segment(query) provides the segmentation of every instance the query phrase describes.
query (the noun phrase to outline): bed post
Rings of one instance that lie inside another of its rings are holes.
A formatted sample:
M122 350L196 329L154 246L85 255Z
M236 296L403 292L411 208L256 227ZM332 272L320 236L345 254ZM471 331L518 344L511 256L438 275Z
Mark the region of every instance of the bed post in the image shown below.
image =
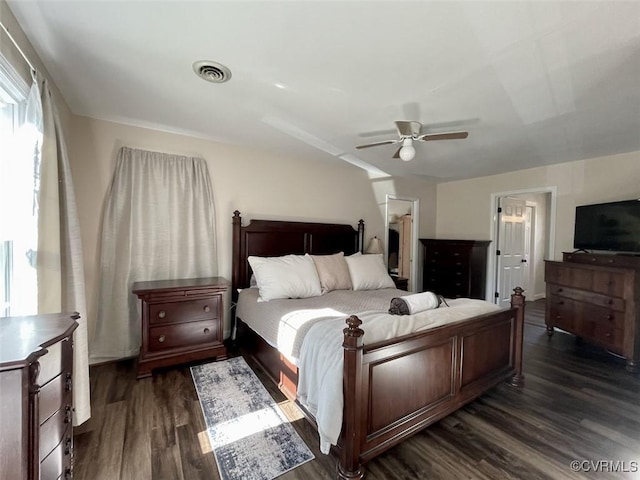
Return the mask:
M363 253L364 251L364 220L360 219L358 223L357 238L357 252Z
M358 327L363 323L357 316L353 315L346 320L348 327L343 330L344 336L343 346L344 350L344 367L343 378L344 400L344 410L342 438L342 447L337 472L337 479L341 480L362 479L364 475L364 471L360 461L360 449L362 442L362 392L362 380L361 376L362 370L363 330Z
M522 294L524 290L520 287L515 287L514 292L511 296L511 307L517 309L515 321L515 344L513 345L514 353L514 364L515 372L509 381L509 385L516 387L524 387L524 375L522 371L523 345L524 316L525 306L525 298Z

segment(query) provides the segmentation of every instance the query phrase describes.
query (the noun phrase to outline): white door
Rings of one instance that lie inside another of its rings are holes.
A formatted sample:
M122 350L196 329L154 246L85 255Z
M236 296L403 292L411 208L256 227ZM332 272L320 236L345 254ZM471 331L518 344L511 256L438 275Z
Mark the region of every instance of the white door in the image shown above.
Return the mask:
M532 203L526 204L525 214L524 243L522 273L522 282L520 286L526 291L531 294L530 287L532 283L532 274L535 266L532 264L534 239L535 208Z
M499 225L497 255L497 294L498 306L508 307L510 303L510 296L516 286L523 286L524 271L523 267L528 260L525 255L526 201L512 197L501 197L499 203Z

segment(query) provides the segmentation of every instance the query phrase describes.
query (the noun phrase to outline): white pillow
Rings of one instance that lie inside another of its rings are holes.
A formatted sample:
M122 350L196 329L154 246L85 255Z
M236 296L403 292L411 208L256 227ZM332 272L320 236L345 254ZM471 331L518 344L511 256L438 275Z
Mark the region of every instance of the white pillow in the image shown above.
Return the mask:
M390 276L384 263L382 254L366 254L368 255L349 256L345 257L349 269L353 290L369 290L387 288L395 288L395 284Z
M309 256L299 255L287 255L280 257L261 257L249 256L248 260L255 276L259 290L260 300L265 301L286 298L307 298L321 295L321 288L314 262Z

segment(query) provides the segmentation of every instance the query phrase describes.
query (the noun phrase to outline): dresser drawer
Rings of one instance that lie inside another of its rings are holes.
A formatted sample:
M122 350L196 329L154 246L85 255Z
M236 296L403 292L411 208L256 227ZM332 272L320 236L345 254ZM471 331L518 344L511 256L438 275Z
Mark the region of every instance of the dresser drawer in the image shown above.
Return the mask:
M624 297L624 288L625 276L621 273L609 271L593 271L593 291L607 295L620 298Z
M593 283L593 271L582 268L572 268L568 267L564 264L560 264L549 262L545 264L545 282L583 290L591 290Z
M45 385L41 387L39 395L39 424L43 424L50 416L62 407L65 403L69 403L70 394L72 385L71 373L67 372L63 372Z
M469 262L469 251L461 251L453 249L441 248L438 250L426 252L424 260L425 266L434 265L449 267L462 267L466 268Z
M603 307L621 312L624 312L625 308L625 303L624 299L577 289L567 287L560 285L548 284L548 289L549 293L555 295L587 303L596 306Z
M623 332L625 323L624 312L614 310L556 295L549 295L546 301L549 308L550 320L554 325L571 332L579 336L589 336L590 330L586 332L581 331L581 324L576 320L583 319L588 322L588 325L591 330L591 324L597 324L607 331L611 329L615 329Z
M177 323L202 319L218 318L220 314L221 296L217 295L208 298L192 299L185 301L149 304L149 320L150 324L156 324Z
M68 430L71 425L72 417L71 406L65 406L60 409L40 426L39 458L42 460L62 441L64 435Z
M579 319L575 322L578 328L576 335L583 337L584 339L608 348L616 352L621 352L624 338L624 332L622 329L614 328L613 325L609 325L604 322L596 321L584 317Z
M40 356L39 363L40 367L37 381L39 385L43 385L50 381L55 377L60 374L63 368L62 363L62 342L59 342L47 347L48 353L41 357Z
M40 480L54 480L71 478L71 464L72 442L72 438L69 433L51 452L40 464Z
M547 312L546 323L570 332L574 333L575 330L574 325L575 312L573 310L573 301L565 298L553 295L548 295L546 302L547 304Z
M452 280L441 277L429 278L423 279L423 291L430 291L443 296L446 298L462 298L468 296L467 282L461 281L460 279Z
M208 320L202 321L152 327L149 330L149 351L160 351L168 349L177 348L220 341L218 327L219 329L219 320Z

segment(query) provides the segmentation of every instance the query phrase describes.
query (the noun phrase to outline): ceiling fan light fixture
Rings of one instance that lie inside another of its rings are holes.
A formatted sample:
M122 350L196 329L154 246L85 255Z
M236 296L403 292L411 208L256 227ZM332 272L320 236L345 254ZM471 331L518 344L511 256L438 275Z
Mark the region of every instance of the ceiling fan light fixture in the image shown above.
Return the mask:
M408 161L412 160L415 156L416 152L415 147L413 147L411 138L403 140L403 145L399 153L400 158L404 161Z

